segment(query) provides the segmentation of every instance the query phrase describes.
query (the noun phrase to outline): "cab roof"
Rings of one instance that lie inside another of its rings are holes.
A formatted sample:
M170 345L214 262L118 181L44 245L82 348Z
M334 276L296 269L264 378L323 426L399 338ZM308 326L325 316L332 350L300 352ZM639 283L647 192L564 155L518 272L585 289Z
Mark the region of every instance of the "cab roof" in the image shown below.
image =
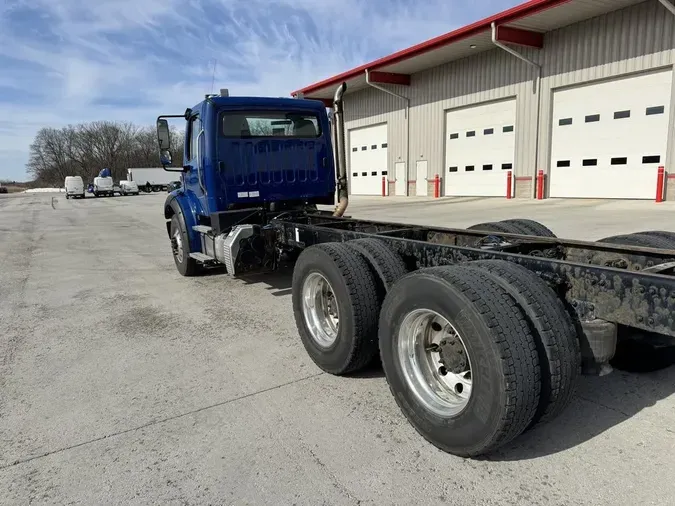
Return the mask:
M320 100L312 99L300 99L285 97L261 97L239 96L231 96L225 97L217 95L207 98L217 106L228 107L249 107L273 109L298 109L318 111L325 110L325 106Z

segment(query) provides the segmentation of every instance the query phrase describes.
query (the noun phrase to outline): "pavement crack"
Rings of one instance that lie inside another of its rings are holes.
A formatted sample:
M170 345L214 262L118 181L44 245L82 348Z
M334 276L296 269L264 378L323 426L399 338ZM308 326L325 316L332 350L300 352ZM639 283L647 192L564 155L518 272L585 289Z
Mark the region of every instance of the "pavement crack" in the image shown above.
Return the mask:
M627 418L629 418L633 415L622 410L612 406L610 406L599 401L594 399L588 398L582 395L577 395L578 398L588 402L620 414Z
M620 409L603 403L597 400L591 399L586 397L582 395L577 395L578 398L585 401L596 405L608 410L612 411L621 415L627 420L631 418L636 415L638 411L631 413L624 411ZM664 430L670 433L675 434L673 430L656 422L650 420L646 420L646 423L656 428Z
M141 425L98 437L75 444L21 459L17 459L9 464L1 465L0 470L7 469L14 466L26 463L70 450L79 448L90 444L134 432L139 430L186 417L195 414L243 400L309 380L325 375L326 373L320 372L277 385L246 394L220 402L161 419L151 421Z

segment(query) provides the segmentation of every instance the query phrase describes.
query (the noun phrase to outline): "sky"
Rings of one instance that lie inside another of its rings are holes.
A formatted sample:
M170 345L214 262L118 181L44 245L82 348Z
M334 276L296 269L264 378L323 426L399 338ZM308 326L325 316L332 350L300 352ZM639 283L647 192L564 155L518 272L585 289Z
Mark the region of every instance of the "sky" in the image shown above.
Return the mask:
M205 94L227 87L232 95L289 96L292 91L522 3L516 0L343 0L4 0L0 1L0 179L26 180L25 166L33 136L43 126L57 127L98 120L130 121L140 125L153 125L158 114L180 113L201 100Z

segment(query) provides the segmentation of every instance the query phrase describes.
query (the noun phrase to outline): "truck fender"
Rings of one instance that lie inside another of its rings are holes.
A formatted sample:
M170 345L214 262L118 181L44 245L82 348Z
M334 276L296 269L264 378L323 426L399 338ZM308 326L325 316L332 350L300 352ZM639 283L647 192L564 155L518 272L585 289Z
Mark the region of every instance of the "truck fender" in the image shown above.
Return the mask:
M190 251L197 252L201 252L201 242L199 234L193 230L193 226L197 225L195 212L191 207L189 201L184 194L169 194L165 200L164 211L164 215L167 220L166 224L167 232L170 238L170 229L171 225L170 221L173 215L177 215L183 219L189 239L190 245Z

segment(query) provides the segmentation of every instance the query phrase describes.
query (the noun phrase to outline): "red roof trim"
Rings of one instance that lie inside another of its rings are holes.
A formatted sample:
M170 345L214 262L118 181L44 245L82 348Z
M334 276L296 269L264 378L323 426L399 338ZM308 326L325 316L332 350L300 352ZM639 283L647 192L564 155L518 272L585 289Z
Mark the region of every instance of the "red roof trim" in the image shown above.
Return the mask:
M499 26L497 30L497 41L541 49L544 43L544 34L515 28L506 26Z
M334 86L344 81L364 73L366 69L372 70L376 68L397 63L425 53L463 39L483 32L491 28L491 23L504 24L557 6L566 3L571 0L532 0L497 14L461 28L400 51L306 87L291 93L294 97L297 93L309 94L330 86Z
M411 82L411 78L410 75L397 73L393 73L377 71L372 71L374 72L370 72L370 79L373 83L390 84L406 86L410 86Z

